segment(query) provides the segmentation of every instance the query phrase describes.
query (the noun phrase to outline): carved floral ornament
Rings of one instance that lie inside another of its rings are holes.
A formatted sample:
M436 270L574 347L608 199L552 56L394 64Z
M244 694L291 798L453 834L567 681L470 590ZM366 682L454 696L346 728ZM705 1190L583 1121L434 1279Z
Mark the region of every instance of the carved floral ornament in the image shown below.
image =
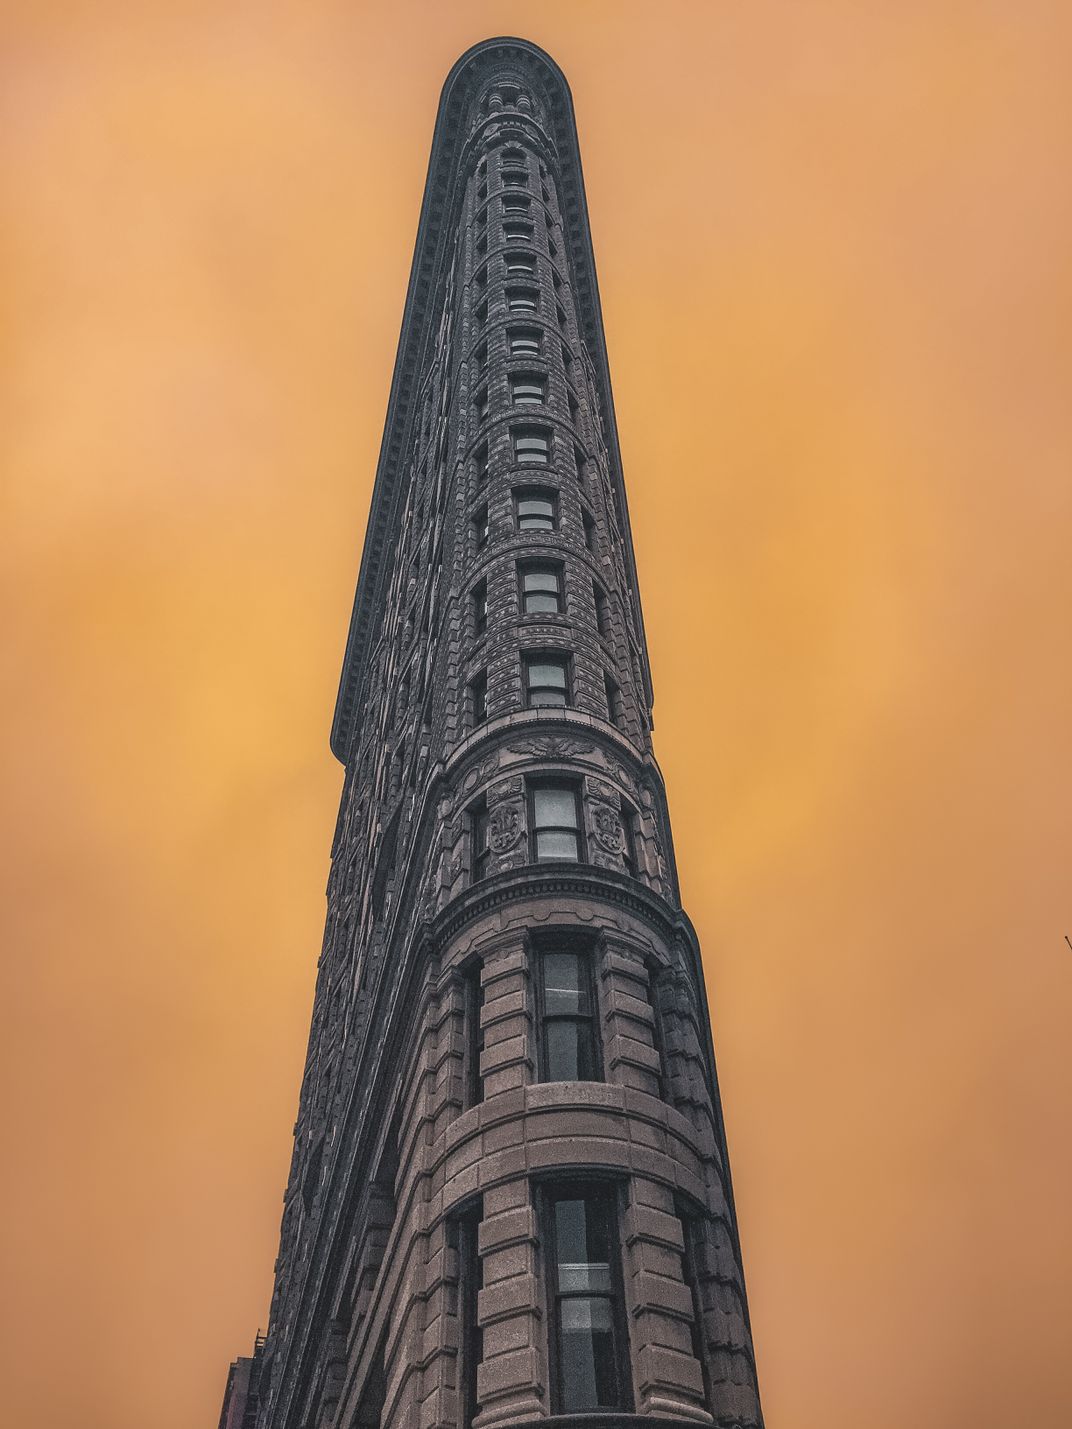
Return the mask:
M523 829L522 815L520 805L513 803L505 803L497 806L489 815L488 828L488 844L494 854L502 854L515 846L521 837Z

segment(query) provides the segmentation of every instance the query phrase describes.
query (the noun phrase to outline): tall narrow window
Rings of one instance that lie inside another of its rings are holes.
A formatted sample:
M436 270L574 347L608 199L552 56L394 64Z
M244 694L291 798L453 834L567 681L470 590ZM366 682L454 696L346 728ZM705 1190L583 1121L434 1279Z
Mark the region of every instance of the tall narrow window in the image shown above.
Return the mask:
M447 1244L457 1254L460 1357L457 1385L460 1400L462 1429L469 1429L479 1411L477 1370L483 1358L483 1336L479 1324L479 1294L483 1286L482 1265L479 1250L479 1229L484 1213L481 1199L447 1221Z
M515 491L515 510L517 529L522 532L554 531L557 526L557 509L554 491L530 490Z
M487 418L489 410L489 400L488 389L485 385L475 394L474 401L474 409L478 421L482 421Z
M576 784L543 782L531 786L531 799L532 856L535 861L562 860L578 861L581 857L578 794Z
M465 1045L465 1063L464 1072L466 1109L483 1101L483 1082L480 1067L480 1058L484 1048L484 1036L481 1021L481 1010L484 1004L484 993L481 976L483 963L477 962L470 966L465 975L464 993Z
M595 521L593 516L586 510L582 508L582 523L585 548L590 552L594 551L595 547Z
M550 458L550 431L544 428L528 427L514 428L512 433L514 449L515 461L520 464L548 466Z
M606 592L599 582L593 581L593 595L597 630L600 635L604 636L608 635L610 622L608 597Z
M529 184L528 175L524 171L518 170L505 170L502 175L502 183L505 188L527 188Z
M560 948L546 947L539 953L540 973L540 1080L545 1081L601 1081L595 1013L595 997L592 982L590 952L583 948L565 946Z
M488 595L486 579L482 579L473 586L470 593L470 609L472 634L477 638L481 637L486 633L488 616Z
M475 728L487 719L487 670L482 670L472 677L469 683L469 710L471 727Z
M489 470L489 455L487 442L483 441L475 449L473 455L473 469L475 479L479 485L487 481Z
M701 1240L699 1219L687 1211L679 1210L679 1219L683 1241L683 1251L681 1259L682 1277L691 1294L693 1306L693 1314L690 1327L692 1353L700 1364L704 1387L704 1403L710 1403L711 1393L707 1356L705 1352L703 1329L703 1309L697 1270Z
M488 834L488 813L486 800L480 799L470 807L469 812L471 851L471 876L473 883L482 880L487 874L489 857Z
M576 473L579 482L584 483L586 478L587 470L587 458L582 448L575 443L574 446L574 454Z
M546 1192L547 1242L550 1250L549 1283L551 1288L553 1357L552 1406L554 1413L569 1414L603 1410L629 1410L632 1404L628 1372L628 1350L617 1227L617 1196L612 1185L573 1185L550 1186Z
M617 727L622 725L624 717L624 705L620 687L610 675L605 673L605 689L608 713L608 717L611 723Z
M522 613L526 615L560 613L562 609L562 579L561 570L558 566L530 565L519 567Z
M534 228L532 223L526 220L518 219L511 219L503 222L503 237L508 242L532 242L534 235Z
M484 503L473 512L471 524L475 544L477 551L487 544L489 533L489 519L487 503Z
M623 799L621 805L621 817L623 832L623 860L627 872L635 876L638 870L638 816L635 810Z
M568 656L552 653L548 654L527 654L524 659L526 703L530 708L563 707L569 704Z

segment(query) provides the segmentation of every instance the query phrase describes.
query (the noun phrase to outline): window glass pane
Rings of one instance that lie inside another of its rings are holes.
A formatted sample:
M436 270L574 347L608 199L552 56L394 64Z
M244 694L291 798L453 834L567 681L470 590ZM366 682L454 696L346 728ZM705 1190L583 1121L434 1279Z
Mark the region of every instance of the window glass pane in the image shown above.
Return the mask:
M532 688L530 692L529 706L536 708L547 707L565 707L567 702L565 689L540 689Z
M579 856L577 835L566 831L545 830L537 833L536 840L537 859L566 859L577 862Z
M555 663L535 663L529 666L529 681L531 686L558 688L564 691L566 686L566 674L564 665Z
M534 791L534 805L535 821L538 828L554 827L563 828L576 828L577 822L576 797L573 790L568 788L538 787Z
M561 1329L561 1390L563 1411L569 1413L618 1405L617 1380L609 1305L607 1301L591 1302L604 1307L605 1324L598 1327L579 1327L565 1318L573 1312L572 1307L590 1302L562 1301L563 1322Z
M555 1249L560 1291L583 1290L610 1293L610 1243L607 1205L603 1195L560 1199L555 1202Z
M586 1012L583 969L580 954L573 952L545 952L543 959L545 1012L549 1014L576 1013Z
M580 1024L571 1020L548 1021L545 1028L547 1066L545 1072L545 1081L573 1081L588 1080L582 1069L580 1038Z
M524 573L524 587L526 592L549 591L557 593L558 589L558 577L555 571L531 570Z

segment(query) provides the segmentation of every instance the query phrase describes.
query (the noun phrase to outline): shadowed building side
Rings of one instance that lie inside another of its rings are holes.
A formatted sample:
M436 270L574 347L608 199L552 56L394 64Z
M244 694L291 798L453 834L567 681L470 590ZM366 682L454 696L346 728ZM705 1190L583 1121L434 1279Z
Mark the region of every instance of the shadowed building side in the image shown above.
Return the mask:
M651 751L651 688L572 105L561 71L534 45L504 38L477 46L455 65L442 95L332 737L345 777L328 885L328 906L260 1386L261 1429L490 1429L513 1424L703 1424L758 1429L762 1422L697 938L680 904L663 781Z

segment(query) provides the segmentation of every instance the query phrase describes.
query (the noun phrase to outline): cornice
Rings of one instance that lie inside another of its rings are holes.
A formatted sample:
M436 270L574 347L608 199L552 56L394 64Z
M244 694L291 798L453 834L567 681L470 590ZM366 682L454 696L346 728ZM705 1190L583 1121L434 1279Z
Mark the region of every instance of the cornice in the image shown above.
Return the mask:
M649 708L652 695L621 462L572 97L563 72L545 51L528 41L502 36L475 45L458 60L448 76L440 98L398 348L331 735L331 749L344 765L350 757L371 640L383 601L391 521L396 504L407 431L419 385L421 360L434 333L435 301L464 189L465 118L482 85L500 69L521 70L537 88L559 163L559 197L564 235L569 245L577 320L595 369L610 465L624 530L625 550L643 653L642 660Z

